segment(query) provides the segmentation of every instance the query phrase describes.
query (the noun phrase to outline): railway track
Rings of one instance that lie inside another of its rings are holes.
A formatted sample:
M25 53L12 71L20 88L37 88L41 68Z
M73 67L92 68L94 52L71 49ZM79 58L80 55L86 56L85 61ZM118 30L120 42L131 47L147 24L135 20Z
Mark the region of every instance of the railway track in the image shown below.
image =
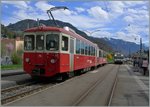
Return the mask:
M54 84L58 84L56 82L54 83L46 83L48 84L38 83L28 84L25 86L19 86L21 87L17 86L16 88L14 87L9 88L1 91L1 103L2 105L6 105L10 103L23 98L29 95L32 95L39 92L52 86L52 87L56 85ZM109 74L111 70L115 69L113 65L112 67L111 67L105 71L103 75L100 75L102 76L98 78L97 81L96 81L89 86L89 88L79 95L76 100L73 101L76 101L72 103L74 104L70 104L74 106L80 105L80 103L86 99L86 96L87 98L89 94L93 92L92 91L96 88L97 85L102 83ZM78 77L74 77L76 78L80 78L83 76L76 76ZM108 96L113 96L113 94L112 94ZM108 103L108 99L109 100L108 98L106 102ZM70 79L68 82L71 81ZM116 68L119 69L119 67ZM115 86L114 84L113 86ZM108 105L107 103L106 105Z
M48 83L44 84L45 83L39 83L35 81L31 82L25 84L22 84L11 87L6 88L1 90L1 104L3 105L7 105L7 104L15 101L19 99L24 98L24 97L38 92L47 88L51 86L53 86L58 83L60 83L60 81L54 81L56 82L52 81L54 82L49 84ZM75 78L79 78L81 77L77 77Z
M43 83L31 82L29 83L20 85L12 87L11 87L1 90L1 104L4 105L11 102L15 101L31 94L33 94L47 88L56 84L57 83L45 83L47 84Z
M92 92L97 86L103 82L108 75L113 68L114 70L113 65L108 72L107 70L107 73L106 73L95 82L83 93L76 99L78 100L74 100L76 101L70 106L80 106L80 102L81 103L87 98L90 93L92 93ZM106 105L110 105L111 103L111 101L113 94L116 84L117 80L117 75L116 73L115 81L112 88L114 90L110 92L110 96L107 100L105 104ZM119 70L120 66L119 64L118 70L117 73Z
M110 94L110 98L108 100L107 106L111 106L112 100L114 93L117 83L118 79L118 73L120 69L120 67L119 65L118 71L117 71L114 83Z

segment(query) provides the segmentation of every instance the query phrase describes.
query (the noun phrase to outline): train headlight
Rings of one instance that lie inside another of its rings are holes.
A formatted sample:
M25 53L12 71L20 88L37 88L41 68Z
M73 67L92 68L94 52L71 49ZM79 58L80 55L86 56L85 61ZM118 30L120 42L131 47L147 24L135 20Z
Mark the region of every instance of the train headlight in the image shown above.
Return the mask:
M24 60L28 63L30 60L31 59L27 58Z
M50 61L52 64L56 62L56 60L55 59L51 59Z

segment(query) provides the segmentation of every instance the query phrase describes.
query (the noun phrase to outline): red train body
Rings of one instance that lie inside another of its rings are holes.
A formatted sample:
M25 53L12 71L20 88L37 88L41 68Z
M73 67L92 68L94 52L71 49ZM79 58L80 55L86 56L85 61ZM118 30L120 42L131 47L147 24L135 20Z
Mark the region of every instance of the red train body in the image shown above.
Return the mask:
M107 62L106 58L104 56L104 51L99 49L97 45L82 37L71 30L70 31L67 27L66 29L54 27L49 27L42 26L34 28L28 29L27 29L24 34L24 58L23 63L24 71L31 75L31 76L50 77L54 76L58 74L70 73L71 72L76 72L80 70L86 70L90 68L97 67L95 66L106 64Z

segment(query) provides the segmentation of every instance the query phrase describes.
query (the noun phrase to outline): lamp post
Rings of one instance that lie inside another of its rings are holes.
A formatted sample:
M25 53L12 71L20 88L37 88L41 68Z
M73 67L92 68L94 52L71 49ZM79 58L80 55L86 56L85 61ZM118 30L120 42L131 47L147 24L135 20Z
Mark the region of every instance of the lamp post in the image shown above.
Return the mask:
M95 30L91 32L90 32L86 30L85 31L89 33L91 37L93 33L101 31L102 30L96 29L98 30Z
M140 65L141 67L142 57L142 38L140 36L139 40L140 38L140 44L139 48L140 56L139 54ZM128 26L131 26L129 23ZM136 38L135 39L136 41Z

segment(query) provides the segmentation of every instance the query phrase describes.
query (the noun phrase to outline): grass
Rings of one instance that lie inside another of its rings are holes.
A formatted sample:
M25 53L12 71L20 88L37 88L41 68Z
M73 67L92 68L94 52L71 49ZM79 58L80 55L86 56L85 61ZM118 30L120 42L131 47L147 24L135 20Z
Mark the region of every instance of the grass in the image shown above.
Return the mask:
M22 69L22 64L18 64L16 65L3 65L1 66L1 70L9 70Z

